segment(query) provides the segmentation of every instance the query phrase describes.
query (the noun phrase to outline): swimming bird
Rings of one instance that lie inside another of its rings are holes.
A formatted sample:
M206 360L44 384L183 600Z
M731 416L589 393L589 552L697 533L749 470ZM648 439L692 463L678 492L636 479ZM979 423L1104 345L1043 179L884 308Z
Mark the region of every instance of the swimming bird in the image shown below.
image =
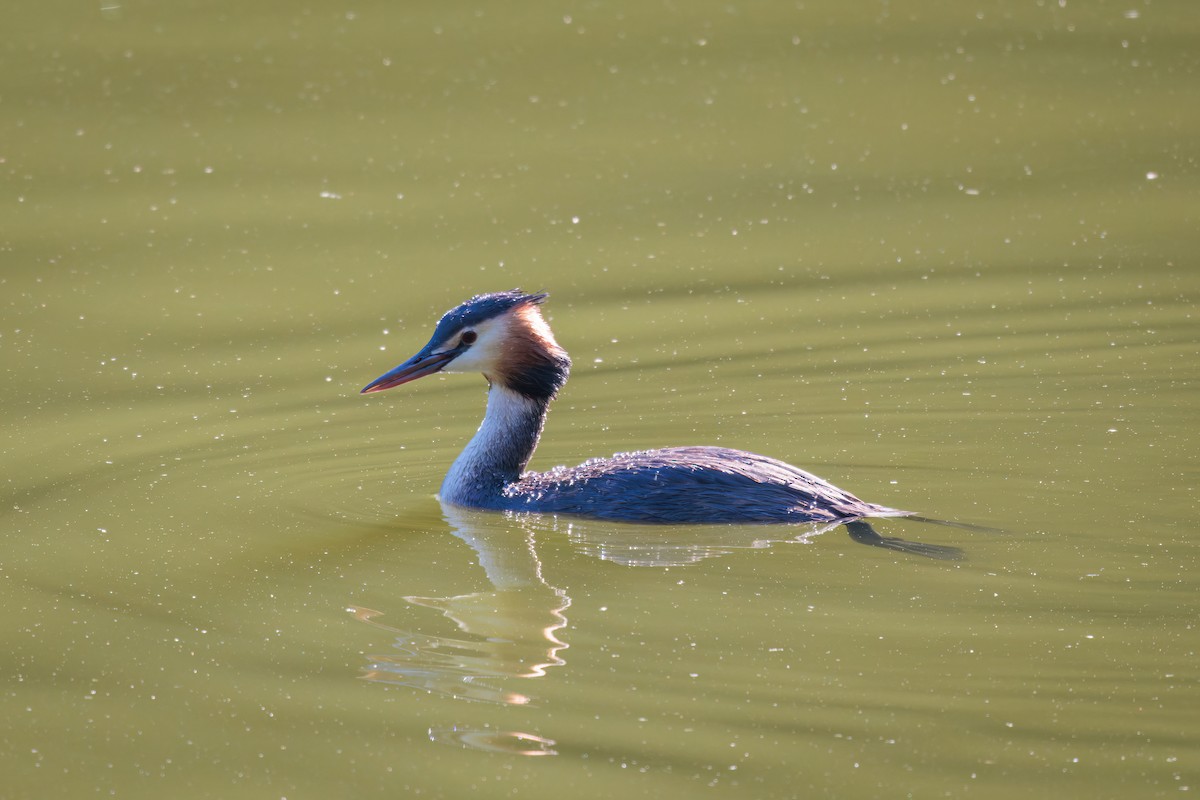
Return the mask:
M477 295L443 315L427 344L406 361L368 384L361 393L380 392L438 372L480 372L489 384L486 412L481 426L448 471L440 490L441 501L469 508L561 514L635 523L686 524L731 523L843 523L856 541L939 557L957 557L957 548L923 545L879 536L863 519L885 517L916 517L911 512L867 502L810 473L771 457L723 447L691 446L618 453L609 458L595 458L573 467L558 466L544 472L525 471L541 435L550 405L567 380L571 364L568 353L558 344L540 309L548 294L513 291Z

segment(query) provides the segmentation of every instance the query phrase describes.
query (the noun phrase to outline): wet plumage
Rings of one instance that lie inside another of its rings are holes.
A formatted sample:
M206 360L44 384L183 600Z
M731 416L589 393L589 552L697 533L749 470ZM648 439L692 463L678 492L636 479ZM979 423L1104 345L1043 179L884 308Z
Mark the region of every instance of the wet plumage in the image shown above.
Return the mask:
M694 446L615 454L612 458L597 458L575 467L558 467L542 473L526 473L505 491L507 499L518 503L507 507L646 523L758 523L827 522L866 517L904 516L908 513L868 503L818 477L776 459L728 448Z

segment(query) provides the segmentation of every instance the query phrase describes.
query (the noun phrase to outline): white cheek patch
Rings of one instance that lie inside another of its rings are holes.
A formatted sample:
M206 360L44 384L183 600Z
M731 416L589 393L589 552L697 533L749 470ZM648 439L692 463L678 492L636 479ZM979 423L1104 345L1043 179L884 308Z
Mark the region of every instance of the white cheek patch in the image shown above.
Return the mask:
M462 354L450 362L443 371L449 373L474 372L486 372L493 368L500 359L502 343L506 334L507 321L503 318L485 321L471 328L477 335L476 341ZM455 338L447 349L457 346L459 339Z

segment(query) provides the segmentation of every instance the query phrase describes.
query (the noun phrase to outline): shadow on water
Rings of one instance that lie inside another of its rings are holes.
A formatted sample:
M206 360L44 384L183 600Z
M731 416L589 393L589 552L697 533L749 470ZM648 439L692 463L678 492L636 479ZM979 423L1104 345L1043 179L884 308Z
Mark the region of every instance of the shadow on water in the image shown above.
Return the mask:
M964 559L966 554L958 547L929 544L907 540L896 537L885 537L876 532L869 522L860 519L847 522L845 526L851 539L858 543L934 559L954 561Z
M807 543L842 523L815 523L797 526L719 526L675 527L603 524L543 515L511 514L503 516L443 505L443 514L451 532L473 549L492 589L438 597L406 596L402 599L414 607L438 610L456 629L446 634L430 634L383 622L383 611L351 606L355 618L395 636L390 653L369 655L361 677L368 681L412 688L461 700L519 706L536 704L537 699L526 691L511 688L514 680L545 677L550 670L565 666L568 644L558 636L567 626L571 597L546 580L535 542L539 532L563 532L581 553L617 564L634 567L680 567L747 549L761 549L784 543ZM554 741L529 732L446 726L429 729L430 740L471 748L529 756L555 755ZM941 560L959 560L964 556L960 549L881 536L866 521L856 520L845 525L853 542ZM515 523L525 535L515 535L510 524L496 524L499 520Z

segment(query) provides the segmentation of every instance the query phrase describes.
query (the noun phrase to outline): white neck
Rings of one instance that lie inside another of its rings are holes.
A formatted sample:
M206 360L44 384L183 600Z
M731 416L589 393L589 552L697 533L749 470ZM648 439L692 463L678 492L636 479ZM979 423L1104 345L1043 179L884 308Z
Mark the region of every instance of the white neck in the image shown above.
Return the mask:
M518 479L533 453L541 433L550 401L530 398L494 383L488 393L487 410L479 429L452 465L441 487L440 496L443 501L469 507L494 507L502 499L504 487Z

